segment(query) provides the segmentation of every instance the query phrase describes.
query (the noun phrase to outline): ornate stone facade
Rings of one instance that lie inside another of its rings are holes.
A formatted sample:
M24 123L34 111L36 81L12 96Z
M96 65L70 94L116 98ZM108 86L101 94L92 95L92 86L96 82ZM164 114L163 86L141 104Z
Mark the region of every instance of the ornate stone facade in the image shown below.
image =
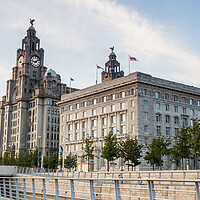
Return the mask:
M151 143L153 137L157 137L160 133L166 137L171 137L172 141L180 126L184 123L187 127L192 123L192 119L200 116L200 88L199 88L157 78L147 74L136 72L127 76L104 82L100 84L92 86L70 94L62 95L59 105L61 110L60 135L60 143L63 147L65 156L70 152L79 156L83 154L82 145L83 147L83 140L87 134L93 138L95 147L94 170L100 170L105 169L105 163L100 152L103 145L103 137L111 130L117 134L118 140L123 140L128 135L133 138L137 137L140 143L144 145L143 150L143 156L146 151L146 145ZM139 170L152 169L142 158ZM166 157L164 163L164 169L171 169L170 157ZM115 168L121 169L122 161L115 161L117 164ZM78 164L85 161L79 157Z
M32 26L27 29L27 34L22 41L22 48L17 50L16 66L12 70L12 79L7 81L7 87L6 94L0 103L0 143L1 151L4 152L8 150L15 151L17 155L20 149L32 150L39 145L42 150L42 154L48 157L58 152L59 142L59 122L60 118L59 113L59 108L57 104L61 97L61 95L69 92L69 88L65 84L61 83L61 76L51 69L49 71L44 65L44 50L40 46L40 40L36 35L36 29ZM73 92L76 89L72 89Z

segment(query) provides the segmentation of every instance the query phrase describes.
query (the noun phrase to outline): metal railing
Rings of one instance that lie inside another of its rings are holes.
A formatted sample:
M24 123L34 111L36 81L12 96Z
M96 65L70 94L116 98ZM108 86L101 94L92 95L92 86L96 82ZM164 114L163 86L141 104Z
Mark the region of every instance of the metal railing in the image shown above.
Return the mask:
M195 179L191 180L187 179L159 179L147 178L143 179L137 178L80 178L45 177L25 176L21 177L0 177L0 197L7 199L18 199L16 200L25 199L34 199L32 200L41 199L47 200L54 199L58 200L63 199L89 199L93 200L97 199L106 200L110 199L117 200L137 199L139 200L146 199L153 200L158 199L162 200L173 199L195 199L200 200L199 187L200 179ZM161 181L162 185L159 184ZM182 183L185 182L185 185Z
M29 168L17 167L16 170L16 174L25 175L41 176L46 177L55 177L76 178L92 178L90 177L97 178L118 178L119 176L123 176L123 178L139 178L139 177L143 178L172 179L199 179L200 177L200 170L169 170L163 171L165 170L159 171L123 171L95 172L85 172L71 171L71 172L66 170L62 171L56 170L50 170Z

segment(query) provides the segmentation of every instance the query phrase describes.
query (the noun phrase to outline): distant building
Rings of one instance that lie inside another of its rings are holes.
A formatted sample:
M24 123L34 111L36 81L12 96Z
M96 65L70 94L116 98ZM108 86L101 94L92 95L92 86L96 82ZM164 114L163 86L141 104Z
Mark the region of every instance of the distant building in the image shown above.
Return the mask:
M44 50L40 46L40 40L36 35L36 31L34 27L30 26L27 31L27 34L22 41L22 48L17 50L16 66L12 68L12 79L7 81L6 95L2 97L2 101L0 103L0 142L1 152L4 152L8 150L15 151L18 155L19 149L32 150L39 145L42 150L42 155L49 157L58 152L59 142L59 136L60 110L57 103L60 99L62 94L69 93L69 89L65 84L61 83L61 77L52 69L47 70L47 67L44 66ZM76 89L72 89L73 92Z
M124 77L122 72L119 76L120 69L115 66L120 66L113 51L110 53L109 58L110 65L106 64L105 68L105 72L102 72L102 83L78 91L70 94L62 95L59 105L61 110L60 117L60 144L64 150L64 157L71 152L78 155L78 161L79 165L87 161L80 157L83 153L83 139L88 135L92 137L94 142L95 150L94 164L91 170L101 170L105 169L105 162L101 155L101 149L104 143L103 138L106 135L112 130L117 136L118 140L123 140L128 135L132 138L137 137L140 143L144 145L143 150L144 155L146 151L146 145L151 143L153 137L157 137L160 133L164 136L173 138L176 134L183 123L188 126L192 123L192 119L200 116L200 88L198 88L170 81L154 77L148 74L138 72L132 73ZM142 158L141 165L137 168L141 170L152 169ZM166 156L164 163L164 169L171 169L171 165L170 158ZM123 164L120 158L115 167L120 169Z

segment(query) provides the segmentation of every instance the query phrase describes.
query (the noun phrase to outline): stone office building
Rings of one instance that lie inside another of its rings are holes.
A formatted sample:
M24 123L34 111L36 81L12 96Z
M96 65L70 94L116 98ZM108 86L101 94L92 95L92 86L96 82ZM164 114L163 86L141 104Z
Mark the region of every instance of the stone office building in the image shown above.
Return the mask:
M60 109L56 103L60 100L62 94L68 93L69 89L65 84L61 83L61 76L51 69L47 70L47 67L44 66L44 50L40 46L40 40L36 35L36 30L32 25L27 29L27 34L22 41L22 47L17 50L16 66L12 68L12 79L8 80L7 83L6 95L2 97L2 101L0 103L0 142L1 152L4 152L8 150L15 151L17 155L20 149L32 150L39 145L42 150L42 154L48 157L52 156L55 152L57 153L59 145L59 137Z
M118 140L123 140L128 135L132 138L136 136L141 144L149 144L152 140L152 138L157 136L161 133L164 137L174 137L180 127L184 123L187 127L192 123L192 119L200 116L200 88L198 88L170 81L154 77L148 74L138 72L132 73L127 76L123 76L123 72L120 73L119 63L116 60L116 55L112 51L106 64L105 72L102 72L102 79L103 83L89 87L73 93L62 95L59 105L61 110L60 119L60 144L64 150L64 157L71 152L80 156L83 154L82 145L83 147L83 140L87 134L93 138L95 149L94 170L100 170L105 169L105 162L101 155L101 149L103 145L103 138L111 130L117 134ZM164 169L171 169L171 164L169 158L165 158ZM151 169L143 159L139 170ZM78 156L78 164L80 165L85 161ZM116 168L120 169L122 162L119 161ZM143 154L146 150L144 145ZM117 74L122 74L118 78Z

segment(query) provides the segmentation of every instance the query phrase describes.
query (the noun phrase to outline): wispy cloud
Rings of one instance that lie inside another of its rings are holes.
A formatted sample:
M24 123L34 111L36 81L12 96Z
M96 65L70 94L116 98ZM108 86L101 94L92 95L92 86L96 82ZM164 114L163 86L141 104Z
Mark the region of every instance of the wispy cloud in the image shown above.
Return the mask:
M180 41L184 36L179 37L173 33L173 29L169 29L163 24L158 24L141 15L137 10L131 9L116 3L116 1L102 0L45 0L41 1L37 0L33 2L23 0L21 1L4 1L0 9L3 17L1 23L7 26L7 29L12 29L12 34L21 30L27 28L27 20L32 17L36 18L35 25L38 35L41 39L46 51L46 61L47 67L52 67L63 76L64 81L68 81L68 77L72 76L79 80L72 83L79 88L91 85L95 83L95 64L103 66L107 59L109 52L108 47L112 45L116 45L116 51L118 59L126 73L128 72L127 61L127 56L130 54L138 58L139 62L132 64L132 71L143 71L156 76L196 85L200 85L200 81L198 75L200 72L200 58L198 53L188 48L184 41ZM14 66L12 62L9 66L3 66L6 67ZM1 64L4 58L0 58ZM2 42L8 42L9 40Z

